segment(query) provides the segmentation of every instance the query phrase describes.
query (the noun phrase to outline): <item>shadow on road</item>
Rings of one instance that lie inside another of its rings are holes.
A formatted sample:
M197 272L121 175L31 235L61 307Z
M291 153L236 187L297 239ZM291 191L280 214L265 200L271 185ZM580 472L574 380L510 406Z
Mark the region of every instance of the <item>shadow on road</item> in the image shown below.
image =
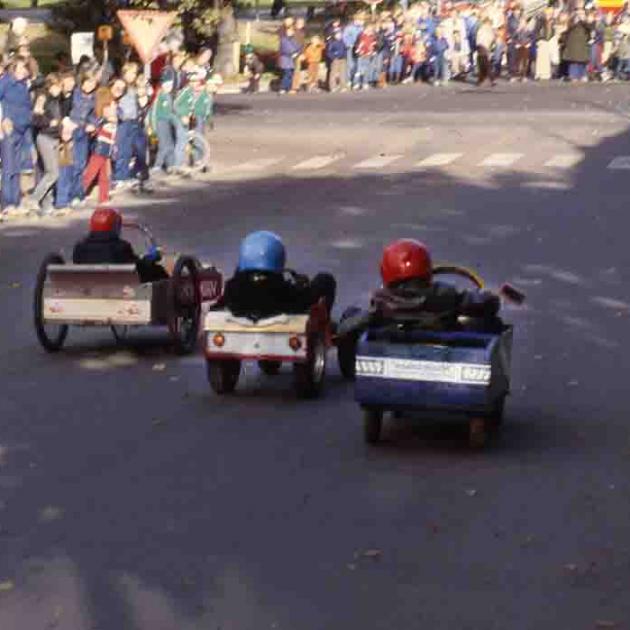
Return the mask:
M16 582L13 591L1 593L0 628L36 628L54 622L69 628L127 629L421 627L514 627L514 619L527 619L527 627L549 627L545 613L558 604L554 627L574 627L584 613L590 620L605 595L609 611L621 611L628 594L596 579L578 596L544 564L551 556L557 566L579 534L584 555L601 543L587 534L602 515L573 505L582 490L627 470L627 379L630 363L620 341L628 337L628 177L606 168L612 156L629 154L625 132L584 150L584 160L573 170L540 174L496 171L484 180L455 179L443 171L288 177L210 183L202 192L183 193L181 205L135 205L134 210L169 246L233 268L239 239L249 230L264 228L279 232L288 240L289 264L311 273L327 268L339 276L339 310L352 303L365 303L378 281L378 257L385 241L406 235L429 242L437 257L473 266L493 287L508 279L528 293L526 308L504 314L516 324L512 396L503 437L484 454L468 455L450 429L392 422L383 448L367 450L361 442L360 417L349 388L335 375L322 401L296 402L286 373L275 383L248 374L238 395L225 401L209 394L201 361L179 362L141 341L124 352L133 358L110 369L81 366L82 341L65 356L43 357L29 330L30 278L44 252L37 239L44 226L2 226L4 260L10 247L20 247L22 289L11 290L4 270L1 294L12 326L1 329L0 342L23 380L11 380L1 432L8 444L28 443L37 467L23 471L28 456L13 457L10 446L0 496L6 505L0 531L1 573ZM504 544L489 522L496 517L525 540L531 527L544 542L522 561L522 547L500 547L503 555L521 566L514 589L500 577L497 561L478 549ZM417 603L440 600L448 592L473 611L467 621L446 604L439 615ZM49 233L48 238L67 250L83 228L84 219ZM361 553L377 544L391 547L381 562ZM601 536L622 545L623 535L611 525ZM116 356L120 351L111 344L99 357ZM163 373L147 368L158 360L167 364ZM241 112L221 104L220 114ZM576 476L577 463L591 471ZM441 543L441 527L451 534Z

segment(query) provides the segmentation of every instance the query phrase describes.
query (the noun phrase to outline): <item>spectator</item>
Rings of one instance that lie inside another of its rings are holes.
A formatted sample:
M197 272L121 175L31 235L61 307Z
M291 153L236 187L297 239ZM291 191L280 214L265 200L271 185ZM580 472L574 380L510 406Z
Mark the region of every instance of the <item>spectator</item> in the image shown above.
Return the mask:
M433 74L434 80L434 85L438 86L448 82L450 78L449 67L448 63L449 45L442 28L438 25L435 30L435 34L432 43Z
M318 91L319 87L319 73L324 51L324 46L319 36L313 36L310 42L304 50L304 58L307 64L308 88L309 91Z
M61 101L62 83L59 74L51 74L46 77L44 89L36 96L33 108L33 126L37 132L36 145L42 168L43 174L33 192L25 201L25 206L30 210L40 212L40 205L46 196L51 192L59 177L59 171L60 139L62 127L62 112Z
M528 27L526 18L522 16L519 22L516 30L513 35L513 41L515 53L515 57L516 69L515 76L511 77L511 80L520 79L521 83L527 81L530 58L531 39L532 35Z
M252 46L249 45L245 47L244 72L248 80L248 86L245 92L251 94L259 92L260 87L260 80L264 71L264 67L258 56L255 54Z
M352 22L347 25L343 31L343 42L346 47L347 61L346 67L347 73L347 84L351 86L355 86L355 75L357 72L357 60L355 52L355 47L358 39L363 30L363 17L356 13Z
M140 128L139 106L136 86L139 69L135 62L127 62L122 69L122 81L116 82L114 96L119 108L119 118L116 139L116 154L113 162L114 166L113 177L116 187L128 185L132 181L131 161L135 158L136 165L141 170L146 169L146 156L138 154L138 137L141 133ZM117 97L120 90L119 84L124 82L124 92L121 96Z
M306 38L305 21L302 17L295 20L294 37L299 46L299 53L294 60L294 71L292 85L292 91L296 92L300 91L304 83L302 70L304 61L305 61L304 54L306 43Z
M376 50L377 41L373 25L368 24L358 38L355 47L355 52L357 60L357 68L353 89L368 89L370 78L372 74L372 65Z
M536 41L536 56L535 79L540 80L548 80L552 77L551 56L551 42L555 35L555 30L553 22L553 9L547 6L538 22L535 33Z
M158 140L158 151L154 163L152 173L159 173L164 170L170 172L174 164L174 127L176 120L173 105L173 98L172 94L174 85L172 80L164 79L161 84L149 113L150 127L156 135Z
M289 26L280 37L279 65L282 75L280 90L280 94L295 93L293 89L293 77L295 70L295 61L301 51L299 44L294 36L295 34L293 28Z
M329 66L328 79L328 90L331 92L347 90L347 52L346 47L343 41L343 32L338 28L332 35L327 44L326 53Z
M568 70L569 78L572 82L583 81L588 81L587 72L587 65L590 59L589 44L591 29L585 18L585 14L583 10L579 10L574 14L567 31L564 46L563 57L569 65Z
M21 200L20 177L20 158L23 153L23 148L31 131L32 119L32 106L27 82L29 78L29 72L26 60L15 56L8 66L7 70L0 79L0 105L2 109L1 137L0 142L0 159L2 160L1 187L0 199L2 203L2 210L4 214L14 214L25 210L19 207Z
M495 40L495 35L490 18L484 18L479 28L476 36L478 73L477 84L480 86L488 79L493 86L495 82L492 65L490 61L490 56Z

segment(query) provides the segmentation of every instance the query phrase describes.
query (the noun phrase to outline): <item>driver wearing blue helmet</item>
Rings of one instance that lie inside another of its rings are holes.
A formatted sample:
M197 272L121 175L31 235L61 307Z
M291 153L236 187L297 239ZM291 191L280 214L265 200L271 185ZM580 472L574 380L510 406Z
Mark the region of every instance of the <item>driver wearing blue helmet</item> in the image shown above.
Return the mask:
M286 256L285 246L279 236L269 231L258 231L250 234L241 242L238 265L234 276L226 282L223 304L236 316L249 318L255 320L283 313L292 314L305 312L321 298L324 298L329 314L334 303L336 290L336 282L333 276L327 273L319 273L311 280L307 277L285 268Z

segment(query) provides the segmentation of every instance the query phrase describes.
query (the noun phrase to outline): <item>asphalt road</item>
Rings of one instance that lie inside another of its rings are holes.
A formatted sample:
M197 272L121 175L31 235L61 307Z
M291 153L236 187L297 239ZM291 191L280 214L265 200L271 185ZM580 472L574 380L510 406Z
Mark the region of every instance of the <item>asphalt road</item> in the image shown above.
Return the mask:
M630 437L628 429L628 227L628 171L610 164L630 154L626 86L543 87L530 84L479 91L464 86L437 90L413 86L383 93L222 99L214 140L216 172L203 181L161 186L151 198L119 198L124 212L150 224L161 242L171 250L192 253L232 271L240 238L252 229L272 229L285 236L291 266L308 273L330 269L339 281L338 312L348 304L365 302L378 281L379 250L390 239L409 235L429 242L436 258L473 266L494 286L508 279L528 292L526 308L504 312L514 324L513 385L503 434L485 452L471 453L465 445L465 427L391 420L382 446L370 448L362 442L361 415L331 356L325 396L312 402L294 399L289 371L270 379L249 366L235 396L219 400L208 388L200 356L181 359L168 352L158 331L138 333L127 348L117 348L107 330L71 331L65 352L50 357L37 345L31 322L31 295L37 267L45 252L70 249L85 227L87 209L64 221L10 223L0 226L0 297L4 322L0 330L0 629L5 630L61 629L388 630L395 628L496 630L630 628ZM452 155L443 166L424 161L439 153Z

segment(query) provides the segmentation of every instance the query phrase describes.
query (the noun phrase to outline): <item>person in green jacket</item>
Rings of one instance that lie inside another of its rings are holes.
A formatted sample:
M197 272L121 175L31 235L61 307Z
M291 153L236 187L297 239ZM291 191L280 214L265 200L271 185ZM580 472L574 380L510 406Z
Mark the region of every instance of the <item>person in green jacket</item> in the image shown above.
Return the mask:
M175 160L175 156L174 131L177 120L174 111L172 94L174 85L172 80L168 79L162 82L157 95L151 107L149 114L149 123L152 129L157 136L158 140L158 150L153 168L153 172L161 172L164 168L168 172L174 166Z
M174 165L177 170L183 169L186 155L186 148L188 141L188 133L193 112L195 98L193 89L189 83L178 92L174 99L173 106L175 117L175 125L174 123L175 134Z
M206 89L206 72L197 72L190 78L190 85L193 91L194 102L193 105L193 114L195 126L195 131L203 136L205 135L206 129L213 112L213 102L212 95Z

